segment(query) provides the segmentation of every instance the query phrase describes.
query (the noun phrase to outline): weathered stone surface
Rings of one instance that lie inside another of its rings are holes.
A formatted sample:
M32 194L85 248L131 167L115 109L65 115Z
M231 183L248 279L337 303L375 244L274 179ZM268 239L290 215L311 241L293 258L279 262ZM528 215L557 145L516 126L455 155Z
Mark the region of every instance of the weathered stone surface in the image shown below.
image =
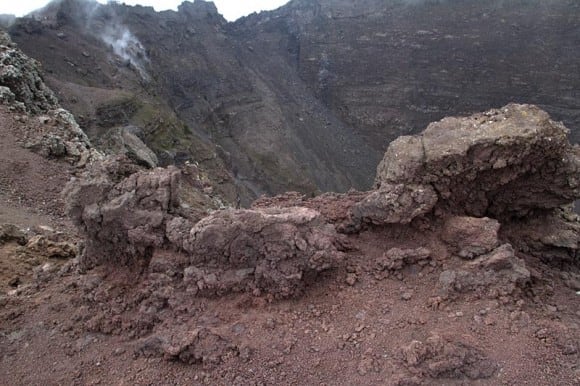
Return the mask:
M442 290L448 293L465 293L474 291L481 292L487 296L491 297L508 296L515 293L518 289L522 289L530 280L530 273L525 264L524 261L515 256L513 248L510 244L504 244L485 255L483 255L472 261L466 263L456 269L443 271L440 275L439 280L439 284Z
M379 189L370 193L366 198L352 207L352 215L354 220L378 225L399 223L406 224L411 222L414 218L425 214L431 211L437 202L437 195L431 186L427 185L417 185L411 184L407 185L399 184L395 185L387 184L382 184Z
M40 73L40 64L24 54L11 43L11 40L6 32L0 30L0 86L7 87L12 92L15 97L15 101L19 103L22 108L33 114L45 112L59 107L58 102L52 91L46 86Z
M558 264L563 262L567 263L571 262L576 264L580 263L580 216L565 210L558 210L551 212L538 214L534 216L519 221L509 222L502 226L501 235L507 239L518 249L524 252L538 257L547 262L552 262Z
M340 239L333 225L327 223L318 211L299 207L279 209L239 210L232 209L217 211L197 222L205 214L195 208L212 208L212 203L208 197L202 200L203 196L184 172L174 167L142 171L123 158L111 158L89 168L81 179L71 181L66 189L68 213L83 232L86 239L84 253L80 260L82 266L86 268L104 264L115 265L133 264L146 270L155 250L168 249L189 256L189 262L183 266L185 283L190 292L209 295L248 290L265 291L281 297L293 296L301 291L307 276L335 266L342 258Z
M477 216L491 215L495 217L522 216L537 208L550 209L571 202L580 197L580 148L570 146L566 136L568 131L562 124L551 121L546 113L534 106L511 104L500 109L464 118L447 118L431 124L420 136L400 138L391 144L378 168L375 185L379 188L393 184L418 185L430 185L437 192L439 199L437 206L453 213Z
M159 164L158 159L154 152L136 135L140 130L136 127L129 126L110 130L102 141L106 143L104 146L110 151L116 154L120 154L125 155L138 164L151 168L156 168Z
M415 264L426 265L431 257L431 252L428 248L420 247L422 248L410 249L393 248L389 250L381 257L376 260L377 270L386 270L395 271L401 269L407 265Z
M188 364L219 364L224 356L237 353L237 347L223 337L218 333L207 328L194 328L190 329L182 328L177 331L168 331L154 335L143 340L140 344L135 353L137 356L152 357L163 357L168 360L176 360Z
M59 242L54 241L42 235L38 235L31 237L26 246L29 252L31 252L38 256L43 256L48 258L71 259L76 257L78 253L78 249L76 245L72 243L63 241Z
M29 130L23 125L22 132L18 136L25 147L46 157L55 158L66 158L79 166L83 166L87 163L102 158L101 154L93 149L87 136L79 126L72 114L66 110L62 109L53 93L44 82L38 62L22 53L11 41L9 36L0 29L0 103L7 105L12 109L35 115L39 115L38 119L42 124L37 130Z
M446 222L443 229L441 237L459 257L466 259L472 259L476 257L489 252L499 246L498 233L501 224L496 220L487 218L478 218L458 216L449 218Z
M189 252L191 267L200 267L186 270L186 280L190 285L193 292L197 291L213 293L226 292L246 287L257 288L281 297L291 296L300 293L306 276L337 266L344 256L340 250L339 237L333 225L325 223L319 212L311 209L296 207L295 208L252 210L228 210L216 212L200 221L192 228L188 238L184 242L184 249Z
M5 243L14 241L21 245L25 245L27 243L28 239L25 232L16 226L12 224L2 224L0 227L0 245Z
M87 267L108 262L119 264L135 263L141 261L144 265L151 256L153 248L162 246L165 242L165 222L172 217L169 213L179 210L180 202L177 197L181 173L177 168L158 169L148 172L138 172L138 168L123 158L111 158L102 163L93 165L80 180L72 180L64 191L67 198L67 213L85 234L86 244L81 263Z
M454 379L468 379L473 380L490 378L495 374L498 369L498 365L488 358L486 356L483 351L462 342L454 341L444 338L437 334L433 334L424 341L415 340L401 348L401 354L404 364L415 374L425 375L433 379L449 378Z

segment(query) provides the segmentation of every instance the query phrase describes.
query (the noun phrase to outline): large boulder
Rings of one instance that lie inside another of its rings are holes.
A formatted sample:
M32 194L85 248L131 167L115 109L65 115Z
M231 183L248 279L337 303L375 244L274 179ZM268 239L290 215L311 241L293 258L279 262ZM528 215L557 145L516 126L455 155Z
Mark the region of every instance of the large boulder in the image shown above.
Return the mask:
M377 189L396 184L430 187L438 193L437 207L453 213L479 217L489 215L496 217L524 216L534 209L552 209L580 198L580 148L571 146L567 138L568 131L562 124L550 120L549 115L535 106L511 104L502 108L466 117L451 117L431 124L421 135L399 138L391 144L377 170L375 185Z
M228 292L234 290L255 289L268 292L279 297L288 297L300 292L307 277L336 266L343 258L340 239L333 225L326 223L320 213L309 208L295 207L288 208L253 210L231 210L218 211L203 219L194 226L184 241L183 248L189 253L191 267L186 270L185 278L190 291L212 293Z
M67 211L69 215L85 236L86 244L81 262L86 268L106 263L147 265L154 249L166 245L166 223L178 216L193 220L198 219L205 214L205 209L213 206L211 200L196 190L192 175L173 166L166 169L159 168L148 171L144 171L124 157L111 157L101 162L91 165L80 178L73 179L67 186L64 193L66 197Z

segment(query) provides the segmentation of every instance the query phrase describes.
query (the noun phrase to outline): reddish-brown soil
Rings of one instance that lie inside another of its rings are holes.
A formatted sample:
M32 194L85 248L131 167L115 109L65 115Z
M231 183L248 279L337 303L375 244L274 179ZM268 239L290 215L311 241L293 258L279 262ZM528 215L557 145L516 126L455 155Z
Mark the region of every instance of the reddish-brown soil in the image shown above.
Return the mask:
M301 297L277 301L265 295L237 294L216 298L190 297L181 314L174 313L168 336L181 333L178 327L207 329L224 340L207 339L200 344L205 359L192 364L166 358L148 356L147 335L136 326L124 325L105 334L106 323L95 327L96 320L105 321L133 311L129 308L113 312L115 297L123 308L131 301L139 308L139 281L134 271L122 268L110 273L101 268L84 273L76 272L74 262L56 261L24 253L23 248L11 242L0 247L0 385L270 385L279 384L306 385L580 385L580 296L569 285L569 274L529 256L521 255L532 274L531 284L512 295L491 297L479 292L446 294L439 289L440 272L454 268L461 261L446 257L445 246L427 230L420 232L401 225L377 229L370 229L350 238L350 251L341 267L322 274L309 284ZM0 220L26 227L49 225L74 235L63 218L59 192L72 173L67 164L42 158L18 146L18 131L23 125L4 110L0 110L0 186L2 190ZM391 247L412 248L427 247L433 252L429 264L412 264L389 274L377 268L376 261ZM331 199L324 206L324 215L340 224L343 209L333 208ZM15 286L7 283L17 275L21 282Z
M79 278L74 275L60 277L20 295L4 298L0 322L2 326L0 371L7 385L101 384L135 385L244 384L368 384L414 384L396 382L402 378L411 379L401 351L414 340L423 341L434 335L480 350L498 367L498 373L489 379L424 379L422 384L551 385L574 385L579 383L578 352L580 297L563 285L558 273L536 262L528 261L538 272L530 294L518 299L489 300L468 297L440 303L435 290L439 274L437 269L412 267L401 274L401 278L375 279L367 259L385 248L377 234L367 233L360 236L367 248L351 260L349 270L356 272L356 283L352 286L345 283L345 272L322 278L300 299L270 302L266 299L242 295L200 300L198 318L206 327L219 329L221 334L246 343L216 364L185 364L135 356L138 342L122 335L106 335L87 331L84 327L79 309ZM94 279L89 275L80 281Z

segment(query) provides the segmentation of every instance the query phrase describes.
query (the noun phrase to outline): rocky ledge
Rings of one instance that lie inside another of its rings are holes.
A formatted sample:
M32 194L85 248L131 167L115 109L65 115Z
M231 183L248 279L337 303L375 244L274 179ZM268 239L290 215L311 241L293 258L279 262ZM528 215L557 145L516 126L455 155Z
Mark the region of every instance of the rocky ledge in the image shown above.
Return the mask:
M473 260L482 257L493 262L472 263L468 269L484 266L505 267L492 261L515 259L515 250L578 263L578 219L567 206L580 197L580 148L569 144L565 126L549 119L548 114L533 106L512 104L500 109L461 118L447 118L432 124L420 135L400 138L391 144L378 168L374 191L334 195L330 198L305 199L297 195L261 200L251 209L217 210L204 219L200 211L195 212L191 196L198 188L188 182L188 171L172 168L143 171L134 165L111 158L96 164L81 177L70 182L67 189L69 213L87 240L81 262L85 269L101 265L137 267L146 277L153 257L159 250L182 256L179 269L189 293L213 295L233 291L265 291L281 297L299 295L305 282L321 271L338 267L349 243L348 237L366 230L395 225L406 226L419 233L423 229L435 229L451 252L462 259ZM339 221L331 214L338 208L344 212ZM539 218L546 218L551 227L545 228ZM519 232L499 232L513 228L516 223ZM543 229L543 237L536 236L539 228Z

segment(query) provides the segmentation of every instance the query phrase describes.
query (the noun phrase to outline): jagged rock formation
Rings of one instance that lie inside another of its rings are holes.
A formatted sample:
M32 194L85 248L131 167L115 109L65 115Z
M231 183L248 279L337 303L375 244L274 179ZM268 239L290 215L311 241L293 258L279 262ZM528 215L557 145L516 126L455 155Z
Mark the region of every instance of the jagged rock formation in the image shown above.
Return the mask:
M262 193L275 194L293 190L309 194L321 191L345 191L352 187L361 190L371 187L374 166L378 163L388 143L403 134L419 133L428 123L449 116L487 110L513 101L537 104L571 128L572 142L577 142L578 54L574 37L579 6L573 0L530 1L525 4L509 1L345 1L341 0L293 1L276 11L253 15L228 25L213 5L199 0L182 4L177 12L156 13L150 8L65 0L45 9L41 17L18 20L9 30L25 51L39 58L50 72L49 80L65 104L80 120L94 142L108 130L132 124L143 130L145 143L155 152L162 165L192 161L221 177L213 184L231 203L239 197L245 206ZM119 32L127 32L129 50L118 50Z
M52 91L46 86L40 73L40 63L30 58L17 49L6 32L0 30L0 63L1 67L0 78L1 91L3 103L18 103L17 107L23 109L32 114L44 113L58 108L58 102Z
M375 185L380 191L393 184L419 185L424 189L433 188L439 197L439 207L446 211L474 216L482 216L490 214L495 217L524 216L534 209L552 209L573 201L580 193L580 148L571 147L567 139L568 130L562 125L550 120L548 114L530 106L511 104L499 110L495 110L465 118L447 118L432 124L418 137L402 137L391 144L378 168Z
M44 82L40 69L40 64L20 51L5 32L0 29L0 103L8 106L15 111L37 116L42 125L39 130L23 130L18 135L23 146L36 152L46 157L65 158L78 165L82 166L94 159L99 159L101 155L91 148L90 141L78 124L70 112L61 108L56 97Z
M515 221L522 230L511 235L520 249L524 245L540 253L553 247L564 248L574 262L578 251L578 225L573 222L549 222L560 231L567 229L557 240L551 241L532 236L539 225L534 219L537 212L557 211L559 207L580 197L578 146L573 147L565 140L566 128L550 120L546 113L533 106L513 105L465 118L447 118L431 125L418 137L403 137L391 144L378 168L376 190L367 193L340 195L328 200L335 207L344 207L347 213L337 217L343 222L339 226L321 200L287 205L275 201L265 202L251 210L229 210L216 212L200 220L202 213L192 211L196 204L187 198L196 180L184 183L185 172L173 167L138 173L135 166L112 158L90 170L78 181L71 181L67 189L68 211L86 238L86 247L81 262L86 268L98 265L136 265L146 272L156 250L172 250L184 256L181 266L184 283L190 293L206 295L236 291L264 291L283 297L299 294L306 276L340 265L345 242L335 229L354 234L369 226L407 225L430 228L437 217L446 219L438 234L451 253L473 262L458 262L457 271L448 271L442 280L446 286L469 289L501 282L508 288L501 293L511 293L529 279L529 274L510 246L499 237L500 221L508 227ZM425 260L430 253L394 253L387 255L382 269ZM483 280L477 272L487 272ZM495 218L476 218L487 214Z
M222 205L218 197L212 198L202 192L203 185L196 166L186 166L183 170L173 167L144 171L125 157L111 157L88 167L80 179L73 179L67 186L64 193L67 197L67 213L87 236L83 259L80 263L86 268L105 263L122 265L129 264L146 267L155 248L167 247L181 248L183 246L169 244L174 238L165 233L175 227L174 217L179 217L187 220L190 226L202 217L209 208L218 208Z

